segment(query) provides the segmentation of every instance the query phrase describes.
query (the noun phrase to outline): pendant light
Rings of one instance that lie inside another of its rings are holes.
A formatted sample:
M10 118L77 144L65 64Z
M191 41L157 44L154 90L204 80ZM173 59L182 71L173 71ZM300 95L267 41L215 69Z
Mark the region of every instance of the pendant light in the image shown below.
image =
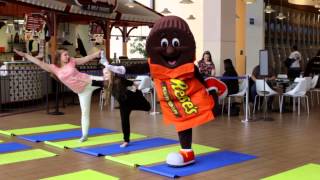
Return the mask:
M180 3L183 4L190 4L195 3L191 0L181 0Z
M270 0L268 0L268 2L264 10L265 13L269 14L276 11L274 9L273 10L270 4Z
M252 4L256 2L256 0L245 0L243 1L247 4Z
M165 8L159 13L164 14L170 14L171 12L167 9L169 8Z
M280 11L278 15L279 16L276 16L277 19L282 20L286 18L286 17L283 13L283 11L282 0L279 2L281 2Z

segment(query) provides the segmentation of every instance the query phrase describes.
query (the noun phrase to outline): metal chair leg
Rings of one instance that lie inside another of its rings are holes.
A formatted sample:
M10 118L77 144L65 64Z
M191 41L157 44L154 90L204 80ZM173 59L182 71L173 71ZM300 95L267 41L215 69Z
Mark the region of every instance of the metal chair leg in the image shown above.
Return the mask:
M228 118L230 115L230 111L231 101L231 97L229 95L228 100Z
M224 111L224 107L225 103L223 98L222 100L222 108L221 112L222 114L220 115L223 115Z
M317 91L317 98L318 106L320 104L319 95L319 91Z
M300 109L301 101L301 97L298 97L298 115L300 115Z
M279 95L280 101L280 105L279 103L280 113L282 113L283 101L284 96L282 96L280 97Z
M255 113L256 105L256 100L257 96L256 94L254 101L253 114Z
M295 106L296 108L295 103L295 99L296 101L295 97L291 97L293 98L293 112L295 112Z
M306 96L307 106L307 110L309 116L309 103L308 96Z

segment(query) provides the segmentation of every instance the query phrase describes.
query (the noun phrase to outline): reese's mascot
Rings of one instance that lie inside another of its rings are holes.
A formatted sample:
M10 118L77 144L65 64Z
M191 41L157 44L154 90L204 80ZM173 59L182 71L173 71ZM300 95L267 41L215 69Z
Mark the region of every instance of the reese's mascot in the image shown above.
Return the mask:
M179 152L171 153L167 156L167 164L174 166L184 166L195 162L195 156L191 146L192 142L192 128L213 120L214 116L212 112L214 102L212 98L206 90L205 83L197 68L194 64L196 47L194 37L189 28L188 24L181 18L174 16L166 16L156 21L148 37L146 45L148 56L149 56L148 63L136 65L131 65L126 67L122 66L117 66L107 65L107 69L116 73L123 74L140 74L150 72L154 82L160 104L163 114L163 119L166 124L174 124L178 133L181 149Z

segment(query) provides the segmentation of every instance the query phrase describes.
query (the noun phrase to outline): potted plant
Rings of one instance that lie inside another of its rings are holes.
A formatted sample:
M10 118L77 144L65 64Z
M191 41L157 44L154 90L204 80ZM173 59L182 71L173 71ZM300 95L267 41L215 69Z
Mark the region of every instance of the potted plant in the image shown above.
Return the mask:
M145 37L136 37L133 41L133 43L130 43L131 50L129 51L132 53L137 53L141 55L145 58L147 58L146 45Z

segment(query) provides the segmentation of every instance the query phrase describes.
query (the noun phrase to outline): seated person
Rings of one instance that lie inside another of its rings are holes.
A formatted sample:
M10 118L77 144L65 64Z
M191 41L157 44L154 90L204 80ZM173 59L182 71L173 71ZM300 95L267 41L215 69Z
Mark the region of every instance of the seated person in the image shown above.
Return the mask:
M222 81L227 85L228 89L228 95L233 94L235 94L239 92L239 84L238 79L223 79L222 77ZM238 75L232 63L231 59L225 59L224 62L224 67L225 71L222 76L225 77L238 77Z
M204 78L212 76L215 76L215 66L211 56L211 53L209 51L205 51L203 54L201 61L200 59L197 65L198 68L200 73Z
M224 67L225 71L222 76L226 78L228 77L232 77L234 78L238 77L238 75L232 63L232 60L230 59L225 59L224 62ZM226 79L222 78L222 80L227 86L228 91L228 95L233 94L235 94L239 92L239 84L238 79ZM236 103L233 102L231 105L231 115L238 115L240 110L239 107L236 106Z
M262 76L260 73L260 65L257 65L253 70L251 77L251 82L252 84L250 86L250 98L251 102L254 102L254 99L257 94L256 91L256 86L255 81L258 79L265 79L270 87L272 87L272 82L273 84L276 78L274 70L270 65L268 68L268 75L266 76ZM272 105L272 102L273 100L271 96L268 102L268 109L271 109Z
M306 66L306 68L304 72L304 76L309 76L313 75L320 74L320 51L319 49L316 55L316 56L309 60Z

